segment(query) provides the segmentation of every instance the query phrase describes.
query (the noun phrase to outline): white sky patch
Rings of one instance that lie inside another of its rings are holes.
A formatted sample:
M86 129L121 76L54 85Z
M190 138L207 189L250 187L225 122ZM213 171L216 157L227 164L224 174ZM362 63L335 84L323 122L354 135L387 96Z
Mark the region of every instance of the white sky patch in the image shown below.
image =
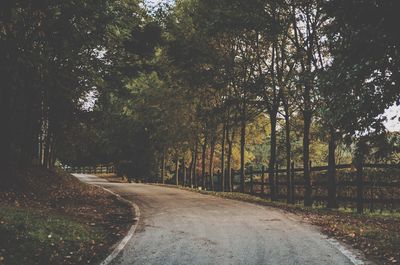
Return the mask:
M174 0L144 0L145 5L151 8L153 8L160 4L168 3L170 4L174 2Z
M389 131L395 132L396 131L400 131L400 106L397 106L395 105L386 110L384 116L387 117L387 121L384 123L386 127Z
M82 109L86 111L92 111L95 105L98 98L98 93L96 89L97 88L92 88L94 89L86 93L85 98L81 100L82 104Z

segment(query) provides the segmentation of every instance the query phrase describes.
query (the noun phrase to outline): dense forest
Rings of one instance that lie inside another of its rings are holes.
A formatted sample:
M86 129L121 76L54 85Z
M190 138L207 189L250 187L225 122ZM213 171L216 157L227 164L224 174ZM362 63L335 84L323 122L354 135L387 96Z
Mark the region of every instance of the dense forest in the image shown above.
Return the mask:
M222 191L232 191L235 171L239 177L238 191L245 192L246 178L250 169L265 169L271 200L278 199L276 184L279 168L287 177L287 185L294 180L289 177L294 168L301 168L302 192L305 206L313 205L312 166L327 166L326 178L329 208L337 207L337 164L351 164L362 183L362 167L366 164L400 164L400 133L386 130L384 122L398 117L383 115L389 107L400 104L400 51L397 26L399 20L395 0L183 0L150 8L140 0L54 1L1 0L0 5L1 124L3 133L0 142L2 170L1 185L13 185L18 182L15 172L34 166L50 167L57 166L68 167L113 164L130 177L147 181L179 183L179 175L185 175L184 185ZM287 187L288 201L294 196Z

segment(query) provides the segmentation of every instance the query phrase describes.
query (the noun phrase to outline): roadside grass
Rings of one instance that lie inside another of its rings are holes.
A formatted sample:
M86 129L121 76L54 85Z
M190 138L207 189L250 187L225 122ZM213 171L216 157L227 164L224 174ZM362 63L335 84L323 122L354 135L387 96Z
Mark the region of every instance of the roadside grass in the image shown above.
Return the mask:
M0 190L0 265L34 265L55 264L59 265L86 264L97 264L109 254L113 245L119 241L127 232L133 221L132 207L120 201L114 196L100 188L83 183L74 177L62 171L52 171L40 169L32 169L27 172L20 173L18 186Z
M104 231L98 228L88 226L69 217L37 209L18 208L7 206L0 206L0 233L1 237L0 246L1 251L7 249L7 253L1 253L3 263L12 265L29 264L55 264L69 263L73 256L79 256L78 262L81 262L87 254L87 248L91 247L95 244L104 240Z

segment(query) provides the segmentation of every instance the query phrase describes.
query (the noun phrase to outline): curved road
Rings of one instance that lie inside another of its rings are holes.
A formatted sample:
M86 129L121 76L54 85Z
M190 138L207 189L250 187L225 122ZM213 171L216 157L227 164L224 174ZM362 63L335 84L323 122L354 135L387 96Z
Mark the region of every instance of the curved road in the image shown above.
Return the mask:
M302 264L306 265L355 264L324 236L313 227L300 221L296 216L284 212L278 209L204 195L188 191L151 185L110 183L94 176L86 175L75 175L84 182L103 186L138 204L141 212L141 218L136 232L123 251L111 264L131 265L135 264L140 265L217 264L256 264L287 265Z

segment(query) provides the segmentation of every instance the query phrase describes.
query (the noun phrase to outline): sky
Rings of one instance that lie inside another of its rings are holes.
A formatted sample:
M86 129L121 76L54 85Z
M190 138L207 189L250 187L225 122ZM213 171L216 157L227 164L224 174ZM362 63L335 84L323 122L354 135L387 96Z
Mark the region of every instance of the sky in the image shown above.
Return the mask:
M144 1L149 7L153 7L159 4L160 3L170 3L174 1L175 0L144 0Z
M400 106L393 106L386 111L385 116L387 117L388 121L386 122L385 123L386 128L390 131L400 131Z

